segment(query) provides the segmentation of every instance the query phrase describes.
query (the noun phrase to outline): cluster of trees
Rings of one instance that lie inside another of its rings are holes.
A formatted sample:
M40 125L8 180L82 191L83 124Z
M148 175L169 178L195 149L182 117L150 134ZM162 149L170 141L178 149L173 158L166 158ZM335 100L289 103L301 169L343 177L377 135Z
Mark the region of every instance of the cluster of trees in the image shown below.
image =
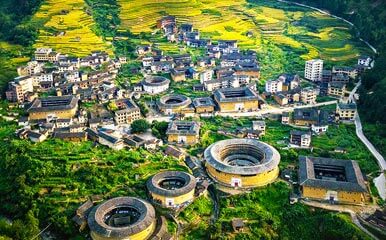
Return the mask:
M13 43L18 44L25 46L29 46L33 43L37 36L37 28L33 24L26 21L39 7L43 0L16 0L12 1L2 0L0 2L0 39Z
M101 36L106 37L114 37L116 34L117 28L120 23L119 12L120 9L118 5L116 0L86 0L86 2L91 8L93 17L98 26L97 31Z
M358 29L362 38L368 41L376 47L379 53L376 59L375 67L373 70L366 72L362 80L363 86L361 90L361 98L359 102L359 106L363 113L362 115L366 121L376 123L374 122L386 123L386 105L383 103L386 96L386 55L386 1L378 1L364 0L360 1L354 0L332 0L328 1L322 0L291 0L293 1L315 6L316 7L325 9L338 16L340 16L354 23Z

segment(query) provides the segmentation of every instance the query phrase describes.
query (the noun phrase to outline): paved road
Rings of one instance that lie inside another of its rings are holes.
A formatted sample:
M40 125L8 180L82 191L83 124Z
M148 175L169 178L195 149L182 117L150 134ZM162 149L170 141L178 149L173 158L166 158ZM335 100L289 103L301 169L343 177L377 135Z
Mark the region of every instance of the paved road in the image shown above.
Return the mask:
M364 232L374 239L378 240L379 239L375 236L364 227L361 224L356 213L351 209L341 205L334 205L326 204L312 201L306 201L302 200L301 202L306 205L310 206L324 209L332 211L343 212L350 214L351 218L352 218L352 222Z
M374 179L374 183L376 187L381 198L384 200L386 199L386 179L384 173L385 170L386 172L386 162L384 158L376 149L363 133L363 129L360 118L359 114L356 114L355 119L356 133L358 137L368 149L376 159L380 168L382 172L378 177ZM361 83L361 79L356 85L354 89L350 92L349 99L349 101L355 102L355 100L354 96L357 90L360 87Z

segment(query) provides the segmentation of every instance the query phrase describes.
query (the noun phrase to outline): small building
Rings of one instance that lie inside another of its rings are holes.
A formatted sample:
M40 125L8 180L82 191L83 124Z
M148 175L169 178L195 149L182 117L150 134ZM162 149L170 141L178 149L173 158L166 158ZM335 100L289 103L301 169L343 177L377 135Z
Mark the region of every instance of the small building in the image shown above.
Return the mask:
M277 93L279 94L275 94L274 97L275 101L281 106L287 105L289 102L289 100L286 95L285 95L281 93Z
M124 144L123 140L109 134L102 131L98 131L98 142L103 145L107 146L110 148L114 150L120 150L124 148Z
M184 161L185 159L185 155L181 150L176 147L168 145L165 150L165 154L169 156L175 157L176 158L180 161Z
M296 109L294 110L293 119L295 125L300 126L310 126L313 124L317 124L319 119L319 110L315 108L304 108L300 109Z
M59 96L61 97L55 96L57 97L38 98L33 101L31 105L27 110L29 114L29 120L36 120L57 119L68 119L74 117L78 109L78 99L74 96Z
M204 97L202 98L195 98L193 101L193 105L195 109L195 112L199 114L213 113L214 112L215 104L211 97Z
M64 140L64 141L79 142L87 141L87 133L85 132L53 132L55 133L51 136L54 138Z
M172 80L175 82L181 82L186 80L186 75L184 70L180 70L172 69L170 73L171 75Z
M219 89L215 91L214 96L215 101L219 107L220 112L228 112L249 111L254 111L258 110L259 103L258 98L259 100L257 93L249 87L243 87L241 88L227 88Z
M205 71L200 73L200 83L203 84L208 81L211 81L213 78L214 71L212 70L207 70Z
M346 88L346 84L342 83L337 83L333 82L328 84L328 95L333 96L339 97L343 97L345 96Z
M27 131L26 134L28 135L26 135L29 139L31 141L35 143L37 143L45 141L47 139L47 135L46 134L34 131Z
M118 100L115 100L115 104L118 109L114 112L114 118L115 122L119 125L124 124L131 124L133 121L138 120L141 118L141 114L140 109L131 99L122 99Z
M357 162L350 160L342 160L336 159L305 156L299 156L299 181L302 197L311 199L328 201L332 203L364 204L368 197L368 193L364 178Z
M137 148L144 146L144 145L146 141L146 140L142 138L137 135L132 135L123 139L126 144L132 147Z
M290 143L297 146L302 147L309 147L311 143L311 134L310 132L295 130L291 130L290 135Z
M200 127L198 123L193 121L173 121L169 123L169 125L166 134L168 137L168 142L174 142L174 143L191 145L197 143L199 139L199 135Z
M301 101L305 104L314 104L316 103L317 95L317 90L311 87L307 88L303 88L301 91L300 95Z
M353 121L354 120L357 113L357 108L355 103L338 103L337 106L336 113L338 116L339 120L349 121Z
M288 112L284 112L282 113L281 122L283 124L289 124L290 122L290 113Z
M266 128L266 124L265 121L253 121L252 124L253 125L252 128L253 130L262 132L262 135L266 134L265 133Z

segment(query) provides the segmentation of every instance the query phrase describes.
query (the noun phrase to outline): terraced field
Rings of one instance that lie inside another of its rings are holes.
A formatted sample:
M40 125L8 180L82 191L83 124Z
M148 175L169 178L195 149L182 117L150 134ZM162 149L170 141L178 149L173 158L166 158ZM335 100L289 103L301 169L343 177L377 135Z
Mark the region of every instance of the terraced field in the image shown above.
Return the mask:
M39 32L39 37L34 46L35 47L41 47L45 46L53 48L60 52L78 56L84 56L95 50L104 50L112 53L111 47L109 43L103 41L103 39L95 34L92 30L95 24L91 16L87 14L87 6L84 0L46 0L31 21L42 27Z
M201 31L202 35L214 39L238 39L242 48L254 49L263 53L267 50L266 45L272 43L277 47L295 53L301 57L300 61L318 57L325 59L333 64L338 63L346 64L353 63L360 54L369 51L364 45L352 37L350 25L315 11L274 1L261 0L249 1L244 0L236 1L226 0L222 1L212 0L143 0L139 1L133 0L118 0L121 7L120 19L122 19L121 30L127 29L136 34L142 32L152 32L155 28L156 20L166 15L175 15L178 22L192 22L195 28Z

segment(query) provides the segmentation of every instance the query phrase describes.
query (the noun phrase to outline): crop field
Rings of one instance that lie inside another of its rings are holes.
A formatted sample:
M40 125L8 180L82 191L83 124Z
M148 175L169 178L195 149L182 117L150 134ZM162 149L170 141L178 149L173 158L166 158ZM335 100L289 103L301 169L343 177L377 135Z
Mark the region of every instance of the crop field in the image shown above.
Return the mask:
M41 26L38 39L33 47L51 47L60 52L78 56L83 56L88 55L91 51L102 50L112 53L110 43L104 42L102 38L96 35L93 31L95 24L91 16L87 12L87 6L84 0L75 0L71 1L67 0L46 0L39 10L31 20L39 26Z
M193 1L181 0L144 0L140 1L128 0L118 0L121 7L120 17L122 21L120 31L129 30L135 34L154 31L156 27L156 20L166 15L176 15L178 23L191 22L201 33L202 37L210 37L214 40L223 39L235 39L239 41L239 46L244 49L253 49L258 51L261 56L274 52L269 58L261 61L263 71L262 80L270 78L273 73L277 74L281 71L292 70L283 65L291 65L293 60L298 69L302 66L305 60L319 57L324 59L328 65L335 64L353 64L359 55L369 53L370 49L353 37L353 31L349 25L341 21L315 11L300 7L266 0L235 1L197 0ZM289 52L297 54L294 56L287 56Z

